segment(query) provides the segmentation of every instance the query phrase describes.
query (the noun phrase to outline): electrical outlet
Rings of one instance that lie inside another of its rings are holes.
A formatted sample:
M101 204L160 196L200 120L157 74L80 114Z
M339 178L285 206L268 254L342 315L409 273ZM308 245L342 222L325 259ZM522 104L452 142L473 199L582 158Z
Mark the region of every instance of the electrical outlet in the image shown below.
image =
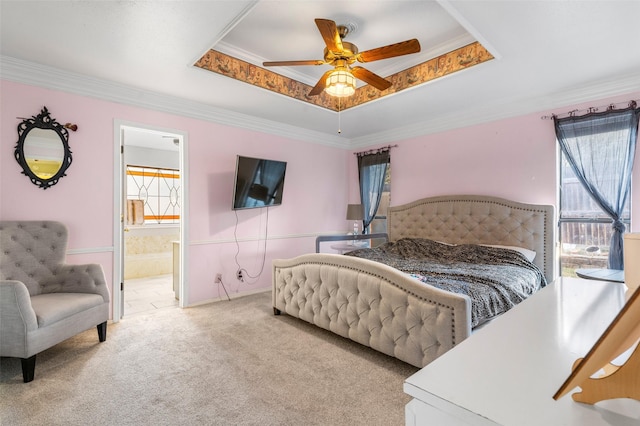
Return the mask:
M221 283L222 281L222 274L218 273L217 272L215 279L215 283Z
M243 275L242 270L238 270L237 273L237 278L239 281L243 281Z

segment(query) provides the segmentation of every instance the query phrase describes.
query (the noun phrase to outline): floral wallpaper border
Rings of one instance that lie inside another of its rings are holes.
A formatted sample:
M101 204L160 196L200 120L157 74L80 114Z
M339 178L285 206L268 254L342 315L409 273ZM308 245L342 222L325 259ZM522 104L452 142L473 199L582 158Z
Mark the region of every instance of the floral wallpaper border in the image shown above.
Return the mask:
M210 49L193 65L197 67L303 101L336 111L343 110L419 85L490 60L495 59L478 41L470 44L384 78L392 82L391 87L383 92L367 85L358 88L353 96L339 100L324 93L317 96L308 96L311 86L214 50Z

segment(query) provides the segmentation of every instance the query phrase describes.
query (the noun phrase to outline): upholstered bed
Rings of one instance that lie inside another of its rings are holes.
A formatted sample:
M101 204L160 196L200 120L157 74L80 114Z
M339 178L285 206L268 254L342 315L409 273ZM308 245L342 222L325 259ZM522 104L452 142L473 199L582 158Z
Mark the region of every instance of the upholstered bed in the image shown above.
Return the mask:
M354 256L317 253L273 261L273 307L276 314L285 313L306 321L418 367L426 365L472 334L472 300L467 294L448 291L422 282L415 276L379 262ZM549 205L532 205L494 197L471 195L430 197L388 209L387 227L391 246L407 239L426 239L430 245L493 245L517 247L534 252L535 258L531 262L548 283L555 279L554 256L554 207Z

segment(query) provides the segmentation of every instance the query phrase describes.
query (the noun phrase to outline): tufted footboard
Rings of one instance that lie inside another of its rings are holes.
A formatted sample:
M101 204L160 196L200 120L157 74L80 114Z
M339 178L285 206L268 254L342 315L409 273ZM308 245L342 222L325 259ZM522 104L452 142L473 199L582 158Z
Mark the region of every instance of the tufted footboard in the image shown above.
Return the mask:
M471 302L468 297L443 291L422 283L391 267L364 259L333 254L307 254L291 259L273 261L273 306L276 313L282 312L301 319L342 336L418 367L422 367L439 357L471 334Z

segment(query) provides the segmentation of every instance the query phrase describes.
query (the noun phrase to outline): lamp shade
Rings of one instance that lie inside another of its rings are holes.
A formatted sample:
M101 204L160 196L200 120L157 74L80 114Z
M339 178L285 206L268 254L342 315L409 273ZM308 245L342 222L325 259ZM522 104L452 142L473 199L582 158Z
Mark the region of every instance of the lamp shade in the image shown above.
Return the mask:
M339 97L347 97L355 94L356 82L355 78L348 69L336 69L327 77L325 90L330 96Z
M364 212L362 204L348 204L346 219L349 220L360 220L364 219Z
M637 289L640 285L640 233L628 233L624 235L624 275L625 283L629 289Z

